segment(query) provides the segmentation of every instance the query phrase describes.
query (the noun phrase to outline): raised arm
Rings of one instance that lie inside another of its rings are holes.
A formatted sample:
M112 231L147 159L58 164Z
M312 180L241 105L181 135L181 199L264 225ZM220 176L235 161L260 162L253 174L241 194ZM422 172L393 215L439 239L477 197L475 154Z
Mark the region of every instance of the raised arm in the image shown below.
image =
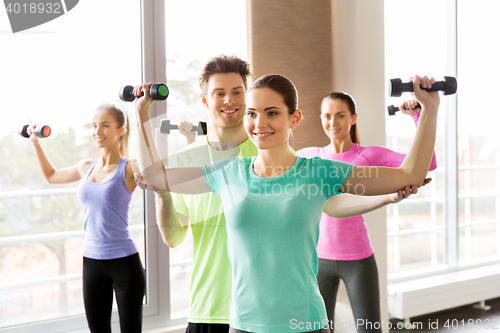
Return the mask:
M81 177L91 160L89 159L84 159L72 166L58 169L50 162L39 142L38 137L34 134L36 125L32 125L26 129L34 146L37 159L41 170L44 177L48 183L69 183L77 181L81 179Z
M138 185L143 189L148 188L154 191L156 195L156 222L164 242L171 247L175 247L181 243L185 238L188 228L188 217L177 213L173 203L171 194L166 189L175 191L176 187L174 180L170 182L170 189L168 186L168 174L175 172L174 168L166 169L154 143L150 121L149 110L154 101L150 98L149 88L153 83L148 83L135 88L136 95L140 95L144 89L144 97L139 98L136 102L136 108L138 124L138 135L133 138L136 145L138 154L137 165L141 174L134 174L138 181ZM195 189L206 192L210 190L201 176L201 172L200 168L190 168L194 175L190 178L188 174L183 177L189 179L198 179L199 184L193 184L193 192ZM182 194L182 182L179 190ZM190 171L184 170L187 174Z
M437 113L439 106L439 96L437 92L430 92L420 89L420 85L424 88L430 88L435 80L424 77L416 76L410 79L413 83L415 96L422 106L422 110L413 143L408 154L403 161L399 168L374 167L367 166L363 167L355 167L352 171L348 179L340 190L345 193L369 195L378 195L394 193L409 184L419 187L424 183L430 164L434 148L437 124Z
M416 127L418 124L421 111L421 107L415 99L411 99L403 102L399 107L399 109L403 114L411 116L414 121ZM434 150L433 154L429 169L429 171L435 170L437 168L437 164L435 152Z
M137 160L140 173L143 179L143 183L153 187L159 189L182 194L199 194L211 191L203 178L200 167L186 167L166 168L159 154L154 141L149 113L149 109L154 102L151 98L149 93L149 89L152 83L147 83L135 87L134 92L137 97L144 91L144 96L136 100L136 110L138 131L134 139L137 149Z
M187 145L188 145L192 143L196 140L196 132L192 131L193 124L190 122L182 120L178 125L179 133L186 137Z

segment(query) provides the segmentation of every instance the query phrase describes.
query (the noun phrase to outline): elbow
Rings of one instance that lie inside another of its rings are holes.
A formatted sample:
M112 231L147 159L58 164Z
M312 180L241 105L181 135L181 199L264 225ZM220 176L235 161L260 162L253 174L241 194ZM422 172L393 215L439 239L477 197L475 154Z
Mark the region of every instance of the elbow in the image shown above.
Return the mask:
M163 237L163 240L165 244L171 248L176 248L181 242L175 239L174 239L167 237Z

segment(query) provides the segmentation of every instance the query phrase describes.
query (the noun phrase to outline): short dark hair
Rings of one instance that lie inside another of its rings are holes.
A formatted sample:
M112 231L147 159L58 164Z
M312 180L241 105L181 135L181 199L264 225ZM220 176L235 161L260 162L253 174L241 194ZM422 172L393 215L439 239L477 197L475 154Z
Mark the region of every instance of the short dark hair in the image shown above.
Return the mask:
M239 58L234 55L229 56L225 55L220 55L210 59L205 65L199 77L199 82L202 92L206 93L209 79L214 74L223 73L236 73L240 75L243 79L245 91L247 87L247 80L251 75L251 71L249 63Z

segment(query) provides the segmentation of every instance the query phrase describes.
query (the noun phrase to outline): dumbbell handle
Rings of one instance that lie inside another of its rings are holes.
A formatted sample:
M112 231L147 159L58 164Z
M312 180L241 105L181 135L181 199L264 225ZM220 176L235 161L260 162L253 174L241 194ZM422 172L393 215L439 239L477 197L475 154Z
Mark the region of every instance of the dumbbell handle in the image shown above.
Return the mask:
M170 124L170 120L168 119L163 119L161 120L160 129L161 133L169 134L171 129L179 129L178 125ZM200 135L206 135L207 133L207 127L205 122L200 121L197 126L193 126L191 130L197 132L199 136Z
M39 125L35 127L35 129L34 134L38 137L40 138L44 138L50 136L51 132L51 128L47 125ZM30 136L27 131L29 125L25 125L18 131L19 135L20 135L26 138L29 138Z
M399 107L394 105L391 105L387 107L388 111L388 114L391 116L395 115L399 110ZM415 107L408 110L412 110L417 108L421 108L421 106L418 102Z
M169 94L169 89L165 84L161 83L154 83L149 89L151 98L154 100L166 100ZM131 102L140 97L145 96L143 91L139 96L135 96L133 92L134 87L129 85L129 86L122 87L119 91L119 96L122 101Z
M434 91L443 91L445 95L455 94L457 89L457 82L455 77L445 76L443 81L437 81L429 88L425 88L419 87L422 89L429 92ZM404 92L413 92L413 83L409 82L403 83L401 79L397 78L395 79L391 79L389 83L389 96L394 97L399 97Z
M426 88L424 89L421 85L420 87L421 89L429 92L434 91L444 91L446 87L446 83L443 81L437 81L430 87L432 88ZM407 83L402 83L402 91L405 92L412 92L414 91L413 86L413 82L405 82Z

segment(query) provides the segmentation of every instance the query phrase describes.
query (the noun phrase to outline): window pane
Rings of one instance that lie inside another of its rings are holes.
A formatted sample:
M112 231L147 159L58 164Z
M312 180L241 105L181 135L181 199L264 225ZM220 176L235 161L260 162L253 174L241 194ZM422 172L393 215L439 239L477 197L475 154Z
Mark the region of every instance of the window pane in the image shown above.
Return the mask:
M427 175L434 180L424 188L419 189L419 194L396 206L387 207L388 251L388 274L418 269L429 269L444 263L445 239L443 234L444 188L444 145L446 98L441 98L440 112L438 118L438 129L435 150L438 168ZM405 82L415 74L432 76L439 80L447 74L447 0L406 1L394 0L385 0L385 52L386 80L400 78ZM386 147L400 153L408 153L415 134L415 125L413 119L398 112L395 116L386 116ZM419 24L432 27L431 39L427 33L417 34L411 33L411 22L400 21L400 17L405 16L418 17ZM386 105L399 105L406 99L411 99L411 94L403 94L400 98L386 97ZM435 228L440 227L441 233L423 233L410 236L400 232L422 231L422 228ZM423 56L426 50L432 50L432 56Z
M410 234L406 234L399 236L393 236L389 235L388 240L388 274L403 273L410 273L411 271L431 269L443 264L445 255L445 246L444 231L440 232L425 232Z
M462 262L469 262L482 260L483 261L488 259L492 260L497 257L498 239L499 228L498 224L477 224L479 225L459 226L459 260Z
M459 212L459 259L461 263L474 260L500 259L500 252L497 248L500 231L498 224L500 220L500 138L497 121L489 121L495 113L491 106L491 97L496 96L499 88L494 78L500 74L500 48L497 43L492 43L491 37L500 35L500 23L497 18L497 14L500 10L500 2L493 0L482 0L480 7L473 1L458 0L457 4L458 66L460 77L460 91L465 92L458 95L458 135L459 194L460 201ZM491 224L479 224L487 220Z
M133 104L121 102L118 98L118 88L141 81L141 46L140 1L107 0L103 1L81 1L69 12L54 20L35 28L14 34L4 32L10 30L7 20L0 23L2 52L0 64L0 89L3 93L2 109L8 112L8 121L0 122L0 144L3 157L0 162L0 327L84 314L81 285L83 230L83 214L76 192L77 183L62 185L50 185L43 179L30 140L18 136L17 131L22 125L31 123L46 124L52 128L51 137L39 140L48 157L57 168L67 167L86 157L98 158L99 152L92 141L90 124L94 110L102 103L114 103L133 116ZM144 220L142 191L136 191L130 209L131 233L135 240L144 263Z
M243 59L247 59L246 45L246 1L216 0L209 1L199 0L189 1L167 0L165 4L167 75L167 84L171 92L167 102L167 114L172 124L177 124L182 120L190 121L195 125L200 121L208 122L208 114L207 110L200 101L200 90L198 82L198 76L202 67L209 58L222 54L235 55ZM188 310L189 279L191 274L192 244L192 238L188 234L182 245L170 250L170 261L171 318L186 317ZM168 136L168 147L169 155L175 154L178 150L186 146L186 139L177 131L172 131ZM166 140L166 134L160 134L160 140ZM174 33L180 29L183 33Z

